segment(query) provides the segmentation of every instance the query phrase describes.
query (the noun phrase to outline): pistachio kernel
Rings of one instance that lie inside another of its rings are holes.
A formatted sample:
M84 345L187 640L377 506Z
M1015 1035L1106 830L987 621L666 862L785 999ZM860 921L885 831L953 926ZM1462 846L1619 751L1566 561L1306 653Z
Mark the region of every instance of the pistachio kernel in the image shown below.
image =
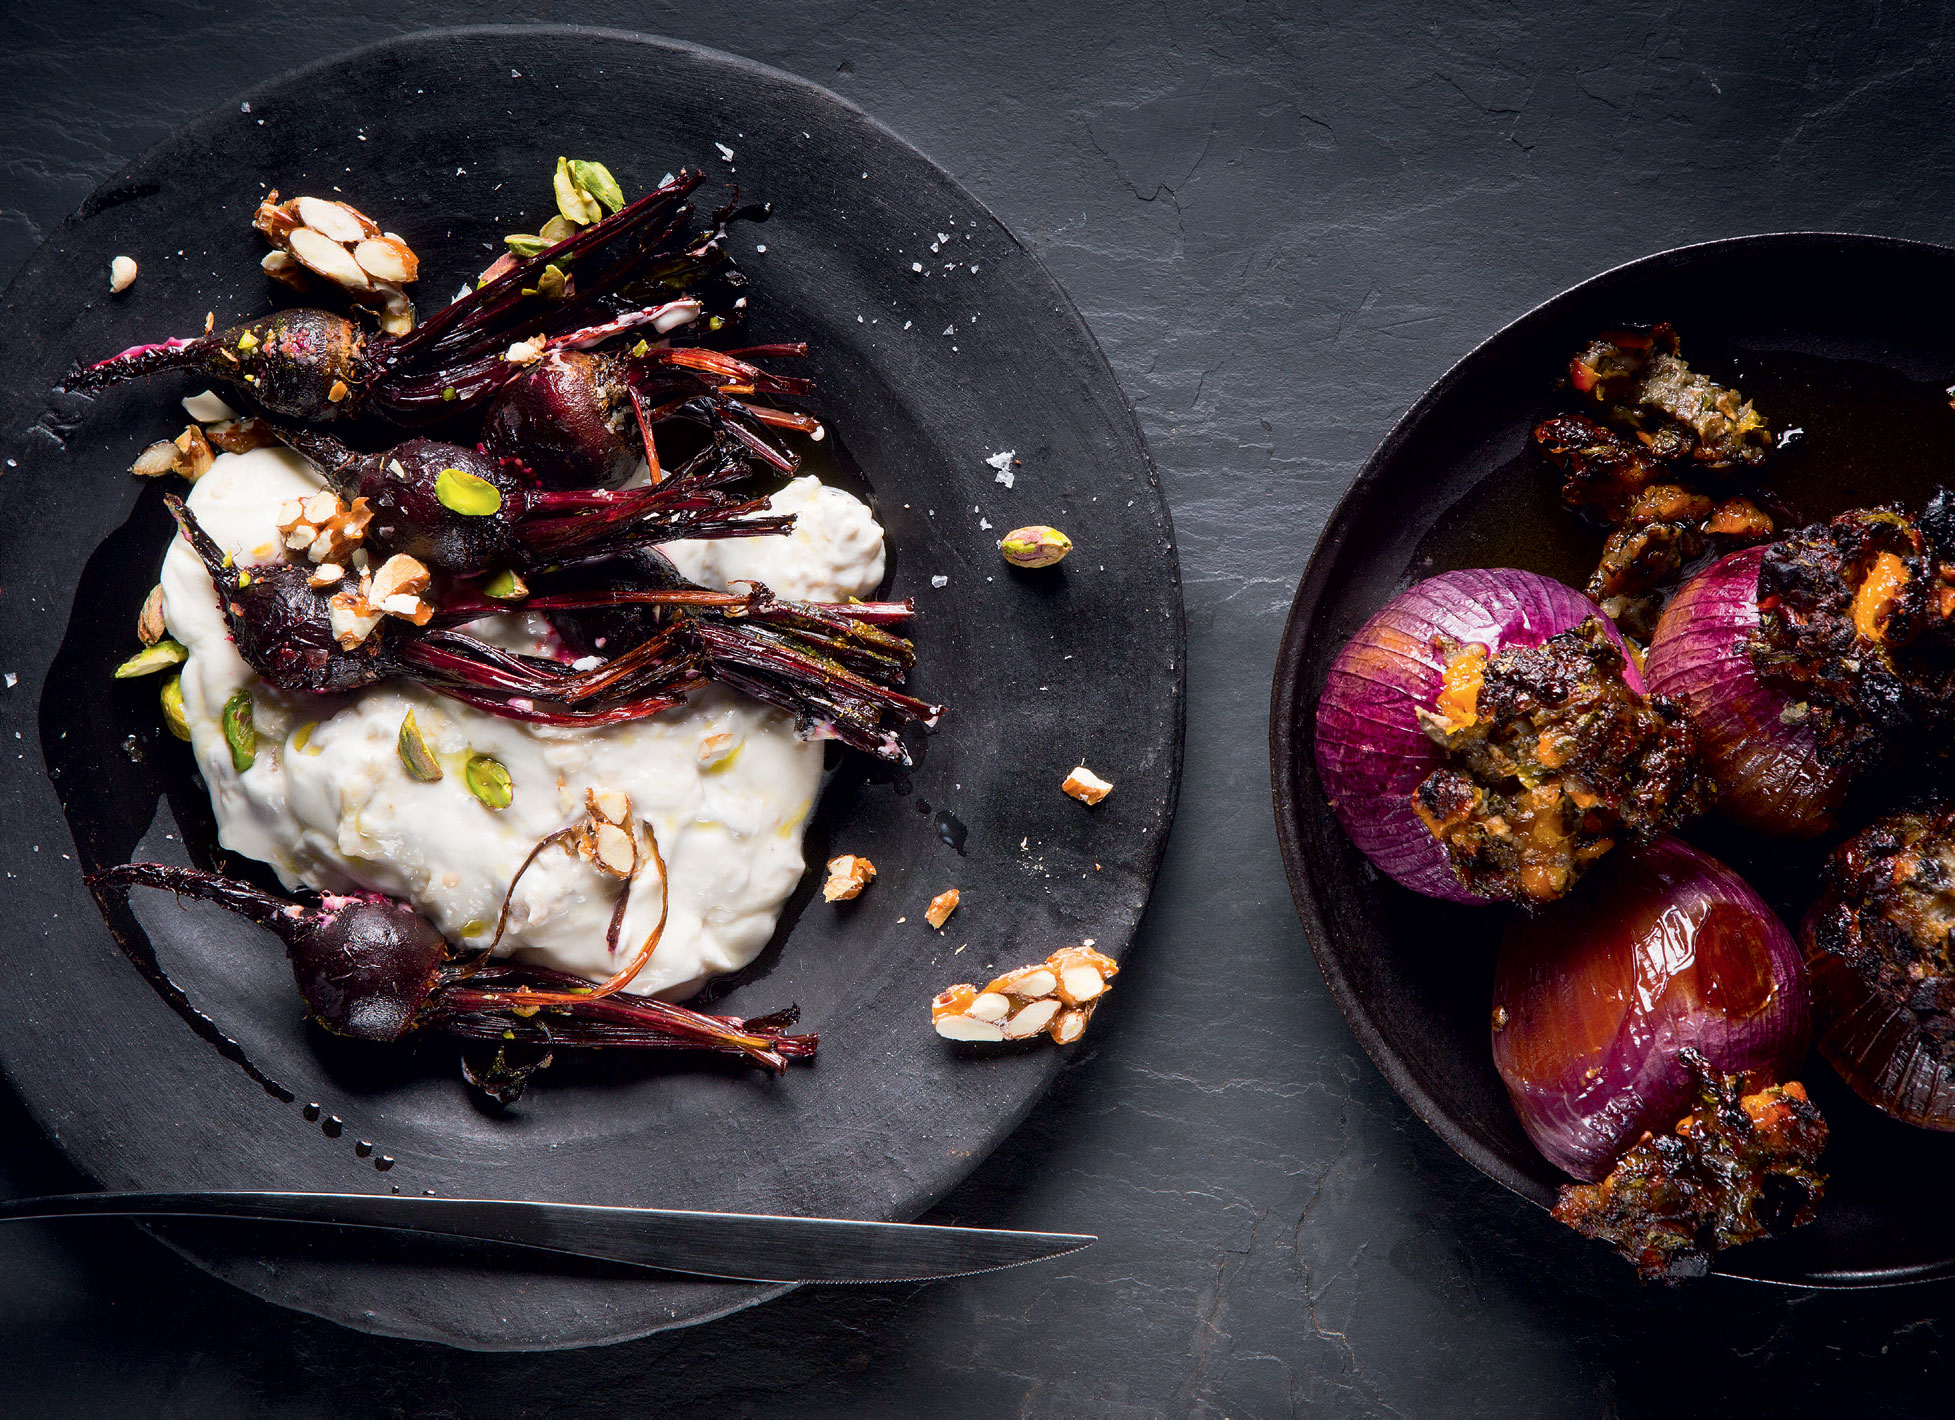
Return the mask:
M470 755L464 768L464 778L469 791L487 807L498 810L507 807L513 799L512 780L506 768L497 760L489 756L476 753Z
M577 186L612 212L617 212L623 207L625 201L621 188L609 170L601 163L583 160L569 160L570 172Z
M504 242L517 256L526 258L536 256L554 244L542 236L533 234L510 234L503 237Z
M229 749L234 769L241 773L251 768L255 761L257 739L253 717L253 704L250 692L239 688L225 703L220 718L223 734Z
M491 516L501 510L502 495L495 485L460 468L449 467L441 470L437 477L435 490L438 501L446 508L465 516Z
M1031 525L1011 531L998 544L1005 560L1015 566L1031 569L1050 567L1063 560L1072 549L1071 538L1055 528L1042 525Z
M529 595L529 589L525 581L514 571L506 568L498 571L488 578L483 586L484 595L492 599L508 601L521 600Z
M173 675L161 687L160 700L166 726L175 737L186 742L190 741L191 736L183 701L180 675Z
M443 778L443 771L432 750L420 732L413 709L408 709L401 722L397 738L397 753L403 768L411 777L424 782L435 782Z
M602 209L592 195L579 186L571 170L568 159L560 156L553 178L553 188L559 211L567 221L583 226L596 222L602 215Z
M187 649L174 639L164 639L141 650L118 666L113 673L113 678L119 680L146 676L183 663L187 658Z
M555 300L564 297L566 289L566 274L553 263L547 264L538 276L534 287L523 288L523 295L538 295L545 299Z
M540 228L539 235L548 245L554 245L573 235L579 230L576 224L567 221L560 215L554 215Z

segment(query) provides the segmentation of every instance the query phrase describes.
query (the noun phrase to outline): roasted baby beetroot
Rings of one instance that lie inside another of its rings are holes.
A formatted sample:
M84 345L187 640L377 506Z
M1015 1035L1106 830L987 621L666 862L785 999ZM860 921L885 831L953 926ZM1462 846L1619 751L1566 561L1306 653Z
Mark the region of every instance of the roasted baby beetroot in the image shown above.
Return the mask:
M411 425L451 416L480 403L523 369L506 357L512 344L586 326L592 315L610 316L601 299L639 279L655 259L683 256L694 243L685 229L691 210L684 200L702 178L687 171L643 198L464 294L405 335L370 334L346 318L320 310L288 310L203 336L137 346L96 364L76 366L63 381L66 389L87 393L132 378L174 369L192 369L233 386L271 413L309 422L335 420L359 411ZM677 301L637 314L653 328L687 307L688 319L699 311L697 302ZM539 279L552 266L569 278L552 284ZM614 318L601 328L607 335L626 327Z

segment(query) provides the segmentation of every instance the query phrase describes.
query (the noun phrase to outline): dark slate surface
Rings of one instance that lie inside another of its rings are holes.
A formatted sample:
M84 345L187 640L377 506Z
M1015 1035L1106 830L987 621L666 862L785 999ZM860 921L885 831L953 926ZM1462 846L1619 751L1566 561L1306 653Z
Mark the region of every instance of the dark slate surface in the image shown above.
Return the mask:
M1597 268L1675 243L1780 227L1856 229L1955 241L1955 68L1935 6L1883 3L1574 6L1536 17L1507 5L1266 7L1191 3L919 6L750 0L739 8L641 3L438 6L413 0L260 8L155 0L145 4L10 5L0 58L0 276L100 181L183 120L280 70L382 35L453 19L580 20L654 30L737 51L833 86L928 151L1040 252L1094 326L1147 428L1176 516L1191 621L1190 734L1182 808L1157 900L1096 1040L1027 1123L935 1216L964 1223L1099 1230L1103 1244L1055 1267L910 1290L809 1292L693 1331L572 1356L486 1357L368 1339L250 1302L131 1233L18 1230L0 1237L0 1405L23 1414L605 1414L1094 1416L1843 1414L1913 1416L1946 1410L1945 1287L1844 1297L1721 1285L1655 1294L1453 1157L1384 1087L1329 1002L1289 907L1270 824L1263 718L1270 661L1292 587L1332 501L1395 416L1477 339ZM0 1186L27 1192L61 1184L60 1165L0 1096Z

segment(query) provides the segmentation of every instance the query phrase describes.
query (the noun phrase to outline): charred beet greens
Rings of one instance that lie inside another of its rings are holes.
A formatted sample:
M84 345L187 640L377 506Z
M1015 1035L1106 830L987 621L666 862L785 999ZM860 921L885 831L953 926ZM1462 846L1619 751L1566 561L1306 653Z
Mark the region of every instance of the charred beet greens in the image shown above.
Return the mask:
M1481 646L1449 647L1437 711L1421 713L1421 722L1449 759L1414 791L1414 807L1429 830L1445 847L1458 881L1480 896L1534 906L1561 898L1587 868L1620 841L1643 842L1707 809L1714 790L1700 763L1694 732L1679 707L1663 698L1644 698L1624 681L1624 655L1595 617L1534 647L1511 649L1489 657Z
M1584 1235L1607 1242L1632 1263L1645 1281L1675 1282L1705 1274L1716 1251L1800 1227L1813 1218L1826 1181L1815 1165L1827 1142L1827 1126L1799 1083L1751 1085L1745 1077L1718 1072L1697 1050L1686 1048L1681 1056L1699 1085L1696 1109L1668 1133L1643 1136L1599 1183L1563 1186L1553 1216Z

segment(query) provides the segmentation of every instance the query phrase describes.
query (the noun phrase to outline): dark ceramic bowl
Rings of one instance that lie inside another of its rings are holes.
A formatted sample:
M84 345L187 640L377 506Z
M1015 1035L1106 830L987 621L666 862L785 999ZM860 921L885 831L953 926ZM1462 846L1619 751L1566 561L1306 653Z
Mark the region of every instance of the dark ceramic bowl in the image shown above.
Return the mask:
M1693 366L1741 385L1776 428L1803 430L1773 462L1773 485L1807 518L1890 498L1920 499L1955 466L1955 419L1946 389L1955 381L1955 249L1835 233L1742 237L1662 253L1596 276L1519 319L1456 364L1395 426L1337 508L1302 580L1280 650L1272 703L1273 784L1280 841L1296 904L1327 982L1362 1045L1414 1111L1482 1172L1545 1208L1563 1179L1524 1135L1490 1055L1491 976L1504 910L1450 905L1409 893L1376 873L1344 836L1326 802L1314 766L1314 710L1332 658L1365 619L1404 587L1437 571L1470 566L1522 566L1580 587L1595 564L1601 537L1559 508L1555 480L1528 450L1531 425L1554 408L1568 357L1601 328L1668 319ZM1922 1204L1922 1183L1955 1170L1955 1137L1907 1128L1864 1105L1814 1055L1802 1075L1832 1125L1830 1192L1816 1223L1787 1238L1740 1248L1720 1259L1723 1273L1800 1286L1875 1286L1955 1274L1955 1218ZM1789 847L1702 825L1686 834L1745 873L1790 924L1805 911L1819 861L1835 840Z

